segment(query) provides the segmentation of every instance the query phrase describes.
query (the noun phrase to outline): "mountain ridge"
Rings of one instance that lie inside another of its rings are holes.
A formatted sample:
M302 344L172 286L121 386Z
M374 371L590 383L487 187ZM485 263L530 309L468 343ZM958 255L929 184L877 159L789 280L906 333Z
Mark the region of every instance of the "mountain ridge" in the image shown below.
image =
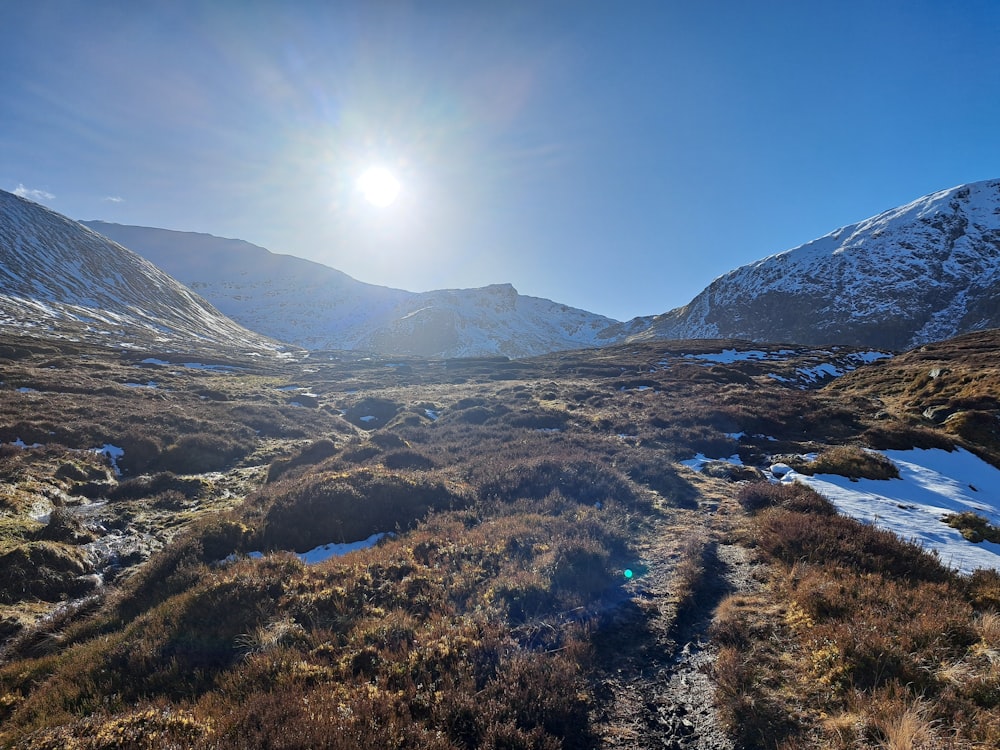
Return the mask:
M364 283L328 266L288 255L278 254L240 240L229 240L208 235L87 220L84 224L137 252L212 302L220 310L246 327L308 349L364 350L387 356L401 355L455 357L502 355L517 358L561 350L595 346L618 340L602 338L617 321L542 298L520 295L511 284L494 284L479 288L412 292Z
M134 249L209 299L215 306L247 327L310 349L367 350L378 354L451 357L500 355L518 358L550 352L633 341L710 338L793 342L811 345L843 344L900 351L929 342L1000 325L1000 180L985 180L939 191L838 229L816 239L721 274L687 304L664 313L621 322L541 298L520 296L511 285L495 284L477 289L448 289L417 293L364 283L323 264L275 253L239 240L93 221L83 223Z
M5 191L0 191L0 319L5 327L34 335L45 334L59 338L75 338L125 347L151 343L164 350L215 347L231 350L234 346L260 353L277 351L281 345L231 321L206 302L145 259L92 230L48 208Z
M1000 324L1000 180L986 180L939 191L835 231L797 247L734 269L720 276L684 306L655 317L650 327L632 338L745 338L753 340L786 340L815 345L837 343L899 350Z

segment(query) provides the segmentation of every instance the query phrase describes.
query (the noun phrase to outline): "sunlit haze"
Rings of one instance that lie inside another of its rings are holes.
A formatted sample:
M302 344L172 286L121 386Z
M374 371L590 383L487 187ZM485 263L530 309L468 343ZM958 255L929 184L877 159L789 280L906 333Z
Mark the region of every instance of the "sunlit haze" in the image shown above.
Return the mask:
M653 0L630 2L290 2L284 3L94 2L3 3L0 9L0 185L73 217L229 236L327 264L362 281L417 291L511 283L520 291L623 320L684 305L717 275L935 191L1000 175L995 123L1000 117L1000 3L927 1L759 2Z
M372 167L365 170L358 178L357 187L368 201L374 205L383 208L394 203L401 189L400 183L390 171L382 167Z

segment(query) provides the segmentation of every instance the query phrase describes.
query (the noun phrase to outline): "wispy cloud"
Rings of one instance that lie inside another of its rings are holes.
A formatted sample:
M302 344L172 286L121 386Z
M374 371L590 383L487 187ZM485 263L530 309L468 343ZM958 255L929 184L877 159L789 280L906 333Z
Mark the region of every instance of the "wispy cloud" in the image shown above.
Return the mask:
M28 188L20 182L13 192L20 197L37 202L41 202L54 199L55 195L47 191L39 189Z
M124 202L123 198L119 196L107 196L102 199L106 202L110 202L116 204Z

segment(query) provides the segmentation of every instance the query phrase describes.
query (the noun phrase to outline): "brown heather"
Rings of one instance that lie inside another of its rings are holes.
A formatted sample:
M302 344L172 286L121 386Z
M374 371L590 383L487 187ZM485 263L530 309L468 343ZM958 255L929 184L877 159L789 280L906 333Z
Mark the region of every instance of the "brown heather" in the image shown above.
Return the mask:
M511 749L697 747L717 725L738 748L989 748L1000 744L1000 574L982 571L961 579L913 544L838 516L827 502L803 486L772 486L757 469L776 454L819 453L818 469L856 477L891 477L891 468L863 448L963 445L997 462L995 372L987 354L998 338L985 332L862 368L824 388L803 389L770 376L792 377L818 355L807 351L782 361L706 364L683 356L743 345L738 342L662 342L556 354L512 363L495 360L386 362L327 352L299 363L255 361L220 355L211 362L229 370L143 365L143 358L169 356L0 339L0 619L0 746L23 748L352 748ZM686 733L661 679L701 637L708 640L714 691L689 698L714 707L718 720ZM376 546L315 565L294 555L325 543L355 541L390 531ZM740 453L748 469L698 475L677 463L699 452L715 457ZM728 582L723 548L760 561L754 584ZM108 443L124 448L119 475L96 449ZM966 517L955 522L985 537L992 529ZM102 557L83 545L118 544ZM317 395L298 402L289 385Z

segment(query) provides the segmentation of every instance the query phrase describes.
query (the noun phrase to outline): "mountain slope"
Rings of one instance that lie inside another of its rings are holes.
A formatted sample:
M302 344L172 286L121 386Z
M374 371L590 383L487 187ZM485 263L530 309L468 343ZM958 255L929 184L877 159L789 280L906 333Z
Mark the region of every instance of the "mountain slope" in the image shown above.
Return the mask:
M291 256L272 253L249 243L208 235L90 221L84 224L134 250L202 295L223 312L252 330L311 349L340 349L372 351L383 355L456 356L501 355L519 357L609 343L601 334L617 321L543 299L519 295L511 285L493 285L478 289L444 290L416 293L363 283L327 266Z
M0 323L6 328L124 346L153 345L161 349L209 346L271 352L279 345L234 323L146 260L93 231L45 207L0 190Z
M1000 326L1000 179L964 185L929 195L795 248L734 270L716 279L687 305L657 317L637 338L736 338L816 344L837 343L895 349L903 349L970 331Z

